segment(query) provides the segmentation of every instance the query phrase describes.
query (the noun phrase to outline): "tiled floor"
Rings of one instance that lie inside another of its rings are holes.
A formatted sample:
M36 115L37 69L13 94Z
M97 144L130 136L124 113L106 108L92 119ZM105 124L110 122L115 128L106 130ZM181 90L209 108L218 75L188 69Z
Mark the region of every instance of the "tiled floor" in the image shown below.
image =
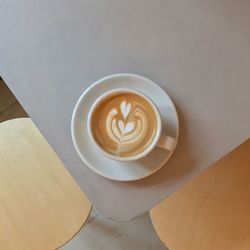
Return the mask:
M167 250L165 246L161 242L156 234L152 225L148 214L145 214L130 222L124 223L119 223L106 219L100 215L98 213L95 209L93 209L89 218L79 233L68 243L59 249L62 250ZM2 80L0 78L0 122L11 119L21 117L26 117L27 115L24 110Z
M60 249L65 250L166 250L166 249L157 236L152 225L148 214L145 214L130 222L124 223L119 223L112 221L106 219L99 215L96 216L93 220L83 227L80 233L71 241Z
M16 99L12 93L1 79L0 77L0 122L11 119L21 117L26 117L27 115L23 108L21 106Z

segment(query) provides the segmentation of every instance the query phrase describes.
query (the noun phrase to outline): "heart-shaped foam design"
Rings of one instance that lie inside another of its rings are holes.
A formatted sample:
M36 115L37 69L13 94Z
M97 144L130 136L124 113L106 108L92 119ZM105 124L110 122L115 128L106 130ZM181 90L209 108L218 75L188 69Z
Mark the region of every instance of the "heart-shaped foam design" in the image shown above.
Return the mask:
M128 105L126 101L122 101L120 105L120 109L124 119L126 119L129 114L131 110L131 103L128 103Z

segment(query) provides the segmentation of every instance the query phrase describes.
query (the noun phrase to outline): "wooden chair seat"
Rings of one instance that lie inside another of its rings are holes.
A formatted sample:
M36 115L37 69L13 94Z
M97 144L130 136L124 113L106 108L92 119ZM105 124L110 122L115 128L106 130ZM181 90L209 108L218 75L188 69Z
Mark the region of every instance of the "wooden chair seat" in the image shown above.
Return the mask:
M88 216L91 210L91 203L90 203L54 152L29 118L16 119L0 123L0 249L5 250L52 250L61 246L71 239L81 228Z
M250 250L250 140L248 140L224 157L207 170L158 205L150 211L152 222L160 238L170 250Z

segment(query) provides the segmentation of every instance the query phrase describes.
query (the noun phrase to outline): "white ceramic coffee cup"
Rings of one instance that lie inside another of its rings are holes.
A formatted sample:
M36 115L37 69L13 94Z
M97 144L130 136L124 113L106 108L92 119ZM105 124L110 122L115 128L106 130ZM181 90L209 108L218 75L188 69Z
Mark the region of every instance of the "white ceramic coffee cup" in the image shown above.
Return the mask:
M90 137L93 143L103 155L114 160L121 161L132 161L137 160L144 157L150 153L156 146L166 150L171 151L175 148L176 143L176 139L163 133L162 132L162 122L159 110L152 100L147 96L138 91L132 90L130 89L120 88L118 89L114 89L104 93L94 102L89 112L87 120L87 130ZM157 125L156 132L154 138L149 146L143 151L135 155L131 156L117 156L110 153L106 151L101 147L99 145L94 138L91 125L91 119L93 112L100 102L101 102L109 96L114 94L125 93L123 92L136 94L138 95L145 99L151 106L155 112Z

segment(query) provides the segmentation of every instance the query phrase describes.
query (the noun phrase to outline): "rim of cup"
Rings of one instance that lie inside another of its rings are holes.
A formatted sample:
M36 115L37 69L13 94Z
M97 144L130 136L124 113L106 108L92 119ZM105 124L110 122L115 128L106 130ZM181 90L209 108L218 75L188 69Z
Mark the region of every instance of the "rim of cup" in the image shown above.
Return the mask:
M87 119L87 130L92 142L98 149L103 155L114 160L121 161L132 161L140 159L146 156L147 155L154 149L158 142L161 135L162 129L162 123L160 114L159 110L156 105L148 96L144 94L139 91L125 88L116 88L118 89L113 89L108 91L104 93L95 100L89 111ZM93 112L100 102L104 99L111 95L114 95L119 93L123 93L123 92L135 94L140 96L146 100L151 106L153 109L156 115L156 124L157 122L156 132L152 142L151 143L145 150L135 155L125 157L123 156L118 156L110 153L104 150L96 141L93 135L92 129L91 126L91 120Z

